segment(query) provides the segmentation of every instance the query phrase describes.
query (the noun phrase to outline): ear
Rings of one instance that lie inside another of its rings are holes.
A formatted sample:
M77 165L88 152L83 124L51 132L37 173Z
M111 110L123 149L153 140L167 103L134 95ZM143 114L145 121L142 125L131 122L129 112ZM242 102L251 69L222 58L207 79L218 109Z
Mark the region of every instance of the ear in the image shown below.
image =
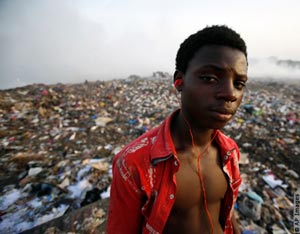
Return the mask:
M174 86L179 92L182 91L183 82L184 78L184 76L183 72L176 70L173 77L173 82Z

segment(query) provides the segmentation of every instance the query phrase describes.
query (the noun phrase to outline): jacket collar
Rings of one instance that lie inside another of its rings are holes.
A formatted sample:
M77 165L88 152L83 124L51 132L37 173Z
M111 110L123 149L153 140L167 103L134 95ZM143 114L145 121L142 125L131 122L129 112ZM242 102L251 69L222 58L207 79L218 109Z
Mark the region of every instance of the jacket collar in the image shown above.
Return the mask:
M170 130L171 126L171 122L174 117L174 116L178 114L180 110L176 110L170 115L166 118L160 126L158 131L151 148L150 153L151 162L155 164L161 161L163 161L174 155L176 155L176 152L174 144L171 136L171 132Z

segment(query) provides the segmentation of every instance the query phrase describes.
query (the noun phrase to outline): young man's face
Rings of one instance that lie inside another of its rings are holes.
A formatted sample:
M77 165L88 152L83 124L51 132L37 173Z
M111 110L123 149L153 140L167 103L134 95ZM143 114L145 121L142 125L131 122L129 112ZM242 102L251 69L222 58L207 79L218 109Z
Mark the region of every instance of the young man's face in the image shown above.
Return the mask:
M189 62L187 70L185 74L178 72L175 79L182 75L183 83L181 87L182 95L182 109L185 115L189 119L190 123L200 129L218 129L224 127L227 122L231 119L239 106L242 100L244 88L247 80L247 61L245 55L239 50L224 46L204 46L198 50L193 59Z

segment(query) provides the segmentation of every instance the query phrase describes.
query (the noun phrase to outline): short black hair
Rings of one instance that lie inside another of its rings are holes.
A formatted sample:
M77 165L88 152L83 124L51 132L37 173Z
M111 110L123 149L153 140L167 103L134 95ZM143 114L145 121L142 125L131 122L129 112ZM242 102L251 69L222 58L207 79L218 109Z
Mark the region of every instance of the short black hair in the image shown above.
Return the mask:
M208 45L218 45L231 47L239 50L244 53L247 60L247 49L246 45L244 41L239 34L230 28L225 25L214 25L212 26L208 26L194 34L191 35L181 44L176 57L176 70L185 73L187 69L189 61L193 58L196 52L202 47Z

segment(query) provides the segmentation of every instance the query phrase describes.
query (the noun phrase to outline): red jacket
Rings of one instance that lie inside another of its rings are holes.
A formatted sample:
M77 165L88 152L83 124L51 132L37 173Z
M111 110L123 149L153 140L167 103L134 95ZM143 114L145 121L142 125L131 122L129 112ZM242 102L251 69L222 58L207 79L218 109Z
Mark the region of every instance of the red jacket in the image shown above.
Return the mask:
M107 234L160 234L162 233L175 200L176 194L176 183L174 174L179 170L180 162L176 155L170 131L170 125L174 112L158 127L144 134L129 144L114 158L113 165L113 179L111 187L110 204L107 227ZM225 234L233 233L231 221L231 217L241 181L238 163L240 156L238 147L234 141L217 130L215 140L218 144L222 160L223 170L227 175L229 185L222 203L220 213L220 222Z

